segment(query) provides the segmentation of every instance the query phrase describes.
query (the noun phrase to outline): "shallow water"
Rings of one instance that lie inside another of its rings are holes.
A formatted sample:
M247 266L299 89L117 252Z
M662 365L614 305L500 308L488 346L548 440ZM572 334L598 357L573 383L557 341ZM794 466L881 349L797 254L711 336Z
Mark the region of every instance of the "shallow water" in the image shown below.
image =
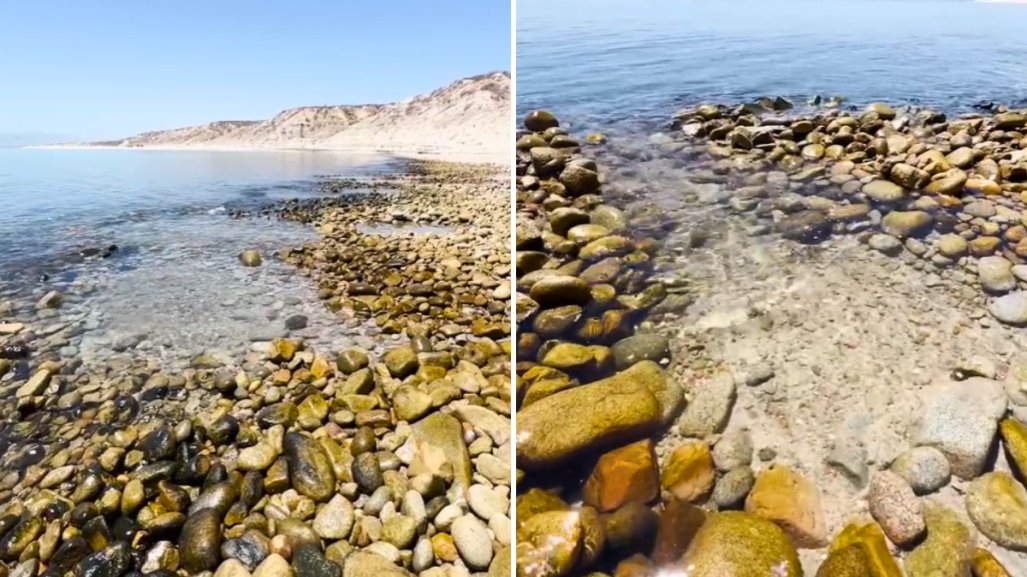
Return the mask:
M390 158L314 152L195 152L95 150L0 150L0 300L11 299L23 305L14 318L30 316L26 306L52 288L67 295L56 322L81 326L81 337L66 345L61 352L91 360L133 348L158 359L181 360L205 350L230 351L286 333L285 318L299 314L309 317L309 326L298 334L333 342L362 332L339 325L319 302L314 285L274 257L276 250L315 239L315 232L307 225L265 218L231 218L231 211L253 209L279 199L319 196L318 175L361 177L391 172L399 165ZM265 264L253 269L242 267L236 256L246 248L261 251ZM108 258L82 256L83 249L103 249L112 245L118 249Z
M876 100L933 107L957 115L980 101L1027 106L1027 45L1021 41L1027 6L927 0L914 1L654 2L644 3L522 0L518 6L518 112L541 108L552 111L576 137L591 129L609 136L608 144L588 149L605 175L604 191L644 221L677 225L664 238L659 277L687 290L694 302L680 315L645 321L639 331L655 331L672 338L672 379L692 393L708 388L708 379L695 366L712 365L731 372L738 391L723 435L751 435L756 472L773 462L785 464L816 484L831 538L850 520L868 514L865 486L857 486L836 462L854 454L871 471L882 469L907 448L928 400L957 368L984 365L1001 378L1024 364L1024 331L999 324L987 313L988 298L960 268L938 270L907 253L891 258L869 250L854 235L837 235L811 247L782 239L763 222L725 210L732 188L698 179L698 167L670 143L669 122L675 110L702 102L726 102L781 95L799 104L814 95L840 95L857 108ZM955 480L929 497L964 515L966 482ZM980 539L1016 576L1027 571L1027 557ZM827 551L803 549L799 554L807 575L815 574ZM662 456L685 441L672 427L656 439ZM768 381L750 383L745 376L770 370ZM1000 454L993 468L1009 472L1010 466ZM581 479L567 478L564 484L573 491Z
M960 109L982 100L1009 104L1027 100L1027 45L1023 41L1023 26L1027 19L1027 6L950 0L851 0L760 2L746 0L725 2L658 0L643 3L618 0L547 2L540 0L524 0L518 4L518 53L517 109L522 113L537 107L552 109L561 119L607 131L630 122L665 123L675 108L701 101L729 101L778 94L800 101L814 95L841 95L859 104L878 99Z

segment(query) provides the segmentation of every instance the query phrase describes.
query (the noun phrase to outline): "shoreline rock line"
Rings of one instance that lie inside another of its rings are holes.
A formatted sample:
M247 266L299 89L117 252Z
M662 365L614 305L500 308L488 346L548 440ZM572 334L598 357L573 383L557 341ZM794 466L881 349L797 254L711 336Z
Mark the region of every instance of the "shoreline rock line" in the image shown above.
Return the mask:
M1027 325L1027 227L1027 113L999 107L989 113L966 114L956 118L923 108L895 108L884 103L872 103L859 112L821 105L795 110L790 102L780 99L728 106L707 104L677 112L671 125L674 131L666 150L695 162L689 178L697 182L714 182L731 188L730 197L725 199L730 209L753 220L752 235L774 231L789 239L807 243L818 243L831 234L855 234L873 249L980 289L989 302L986 310L1000 322L1015 326Z

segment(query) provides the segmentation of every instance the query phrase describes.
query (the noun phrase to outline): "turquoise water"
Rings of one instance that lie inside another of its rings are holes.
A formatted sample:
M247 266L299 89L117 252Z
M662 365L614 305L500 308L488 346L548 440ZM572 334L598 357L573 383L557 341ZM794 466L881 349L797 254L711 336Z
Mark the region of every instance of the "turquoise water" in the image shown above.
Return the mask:
M917 103L957 111L983 100L1009 104L1027 104L1027 43L1024 38L1027 5L989 4L958 0L786 0L781 2L677 0L630 1L626 0L569 1L521 0L517 10L517 108L522 113L541 106L579 124L604 127L665 122L676 108L702 101L728 101L779 94L799 101L816 94L845 96L854 103L882 100L898 103Z

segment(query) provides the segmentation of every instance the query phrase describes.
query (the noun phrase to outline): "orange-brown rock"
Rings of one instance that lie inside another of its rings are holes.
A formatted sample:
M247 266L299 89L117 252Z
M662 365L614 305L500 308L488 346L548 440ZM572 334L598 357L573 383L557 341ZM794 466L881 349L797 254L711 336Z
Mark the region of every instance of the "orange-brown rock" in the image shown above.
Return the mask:
M759 474L745 504L746 511L771 521L780 526L796 545L803 548L818 548L826 545L826 528L818 491L815 485L784 465L773 465Z
M656 564L665 565L677 560L687 549L696 534L707 518L704 510L687 502L672 498L664 506L659 516L656 540L651 557Z
M659 474L652 440L646 439L606 453L600 458L584 486L583 497L584 502L602 512L612 511L629 502L647 503L659 496Z
M654 577L655 571L651 563L643 555L637 554L622 561L618 564L614 573L613 577Z
M700 501L708 496L713 487L715 478L715 469L710 448L707 443L700 441L693 441L682 445L674 449L664 466L661 476L661 483L663 488L679 499L690 502Z
M1001 241L998 237L992 236L980 236L970 241L969 244L971 254L975 256L988 256L994 253L997 249Z
M1012 577L1009 572L994 556L991 552L985 549L978 547L974 552L971 561L971 567L974 577Z
M1026 237L1027 237L1027 228L1022 225L1015 225L1007 229L1003 235L1006 241L1012 244L1018 243Z

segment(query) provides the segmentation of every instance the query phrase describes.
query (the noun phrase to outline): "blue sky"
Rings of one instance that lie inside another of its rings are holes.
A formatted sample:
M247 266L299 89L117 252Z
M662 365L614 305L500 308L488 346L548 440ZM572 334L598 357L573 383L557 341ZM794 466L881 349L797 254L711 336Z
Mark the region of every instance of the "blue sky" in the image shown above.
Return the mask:
M39 132L94 139L132 135L140 131L206 123L214 120L266 118L285 108L305 105L391 102L438 88L456 79L485 72L510 69L510 0L0 0L0 133Z

